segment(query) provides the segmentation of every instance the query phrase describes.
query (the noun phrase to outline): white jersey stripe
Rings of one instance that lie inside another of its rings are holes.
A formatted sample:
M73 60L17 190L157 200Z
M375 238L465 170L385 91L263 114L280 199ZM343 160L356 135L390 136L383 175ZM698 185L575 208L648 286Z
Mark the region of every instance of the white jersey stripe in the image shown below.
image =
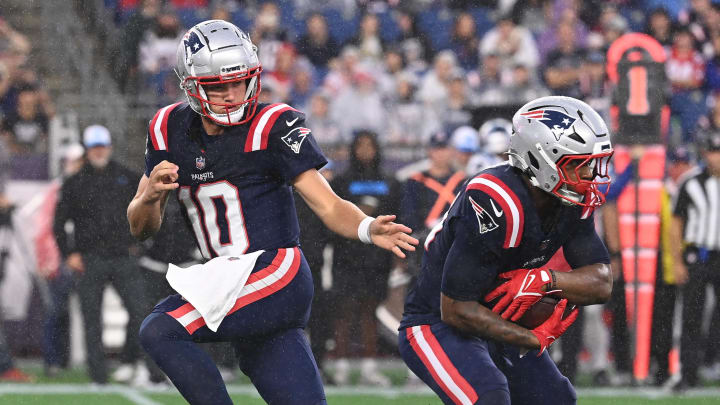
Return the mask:
M265 127L272 116L275 112L279 110L290 106L286 104L282 104L282 103L266 111L262 116L258 118L258 124L255 129L252 135L252 151L260 150L262 142L262 134Z
M706 232L708 208L708 204L703 191L702 187L697 179L690 179L687 184L687 191L697 209L696 229L691 234L689 226L686 230L685 241L699 245L703 245L704 240L704 236Z
M185 327L191 323L202 317L200 313L195 309L193 309L193 310L182 316L178 318L175 319Z
M509 194L498 184L492 181L482 177L477 177L468 184L481 184L491 188L500 195L510 208L511 217L509 219L509 226L512 226L512 231L509 246L512 247L517 247L517 240L520 224L520 214L518 208Z
M455 382L441 363L425 338L420 326L413 326L412 330L414 338L418 344L423 353L427 358L436 374L448 388L460 401L464 405L472 405L473 403L465 393Z
M238 298L241 298L255 292L271 286L282 279L283 276L288 272L292 265L295 255L295 250L289 247L286 251L285 257L277 269L263 278L246 285L243 287Z
M718 198L718 194L720 190L718 190L718 182L717 178L711 176L706 181L705 188L708 201L708 210L707 231L705 235L705 243L704 245L711 249L716 250L718 246L717 241L717 229L719 203Z
M175 104L164 107L161 109L159 113L153 129L153 133L158 146L158 150L167 150L167 146L166 146L164 137L161 130L164 119L166 114L169 109L175 106Z

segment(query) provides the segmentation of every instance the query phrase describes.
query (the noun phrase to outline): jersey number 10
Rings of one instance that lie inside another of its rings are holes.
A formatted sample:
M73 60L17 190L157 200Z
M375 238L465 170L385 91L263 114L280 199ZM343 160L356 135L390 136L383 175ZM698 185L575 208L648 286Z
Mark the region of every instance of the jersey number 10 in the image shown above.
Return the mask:
M203 184L198 187L193 198L190 187L180 187L178 198L183 204L186 210L203 257L210 259L215 256L236 255L244 254L249 246L249 242L242 212L242 208L237 188L225 180L215 183Z

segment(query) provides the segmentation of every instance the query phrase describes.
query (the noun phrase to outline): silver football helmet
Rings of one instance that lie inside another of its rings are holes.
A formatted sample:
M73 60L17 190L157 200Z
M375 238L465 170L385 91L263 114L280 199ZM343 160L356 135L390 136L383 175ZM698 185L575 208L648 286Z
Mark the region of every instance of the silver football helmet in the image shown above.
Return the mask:
M253 45L248 35L233 24L222 20L209 20L200 23L188 30L179 44L177 50L176 73L180 80L180 87L185 91L189 104L193 110L220 125L240 125L250 120L254 115L260 90L260 74L262 70L257 54L257 47ZM223 84L245 80L246 89L243 101L234 103L210 102L202 86ZM210 105L221 107L221 113L211 110Z
M607 126L597 112L584 102L570 97L552 96L537 99L526 104L517 111L513 118L513 133L510 139L510 164L525 172L533 185L560 198L562 202L587 207L597 207L603 204L611 181L608 172L608 167L613 151ZM581 178L580 171L587 165L592 171L592 178Z

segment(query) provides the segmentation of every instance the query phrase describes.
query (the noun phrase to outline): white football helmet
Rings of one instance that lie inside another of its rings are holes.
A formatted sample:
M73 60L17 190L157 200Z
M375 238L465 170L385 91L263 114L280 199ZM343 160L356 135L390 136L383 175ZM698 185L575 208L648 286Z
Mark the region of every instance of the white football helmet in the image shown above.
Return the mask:
M193 110L220 125L240 125L250 120L254 115L260 90L260 74L262 70L257 54L257 47L253 45L248 35L233 24L222 20L209 20L200 23L188 30L179 44L177 51L176 73L180 80L180 87L185 91L189 104ZM243 101L235 103L226 103L210 102L202 85L214 85L239 81L245 81L247 88ZM221 106L225 112L217 113L212 111L210 105Z
M597 112L584 102L570 97L552 96L537 99L526 104L517 111L513 118L513 133L510 139L510 164L525 172L533 185L560 198L567 205L575 204L585 207L597 207L603 204L611 181L608 172L608 167L613 151L607 126ZM580 179L579 170L586 165L592 168L593 179Z

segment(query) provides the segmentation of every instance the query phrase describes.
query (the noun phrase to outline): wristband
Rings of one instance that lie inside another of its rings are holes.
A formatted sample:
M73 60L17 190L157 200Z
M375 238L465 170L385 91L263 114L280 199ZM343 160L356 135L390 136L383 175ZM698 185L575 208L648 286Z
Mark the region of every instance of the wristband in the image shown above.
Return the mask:
M551 286L551 290L555 290L557 289L557 285L555 271L554 271L550 269L548 270L551 275L552 281Z
M371 222L376 218L368 216L363 219L359 225L357 231L359 240L366 244L373 244L370 234L370 226Z

